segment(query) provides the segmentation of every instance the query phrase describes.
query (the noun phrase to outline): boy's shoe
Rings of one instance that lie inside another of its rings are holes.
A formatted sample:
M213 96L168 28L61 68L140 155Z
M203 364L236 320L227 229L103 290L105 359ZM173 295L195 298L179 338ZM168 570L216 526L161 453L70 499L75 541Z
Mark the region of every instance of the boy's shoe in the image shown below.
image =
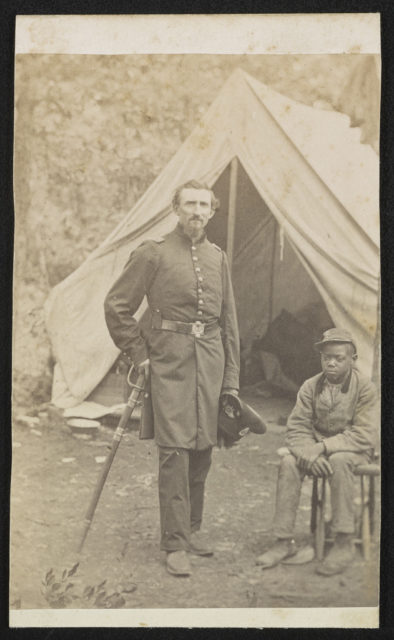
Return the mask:
M282 564L287 565L302 565L313 561L315 556L315 551L312 545L306 545L297 551L295 555L290 556L282 560Z
M333 545L326 557L321 564L317 566L316 571L319 575L331 576L343 572L351 563L354 557L355 549L354 550L353 534L338 533L336 537Z
M256 564L263 568L270 568L275 566L288 557L295 555L297 552L297 547L294 539L279 539L270 547L271 548L256 559Z

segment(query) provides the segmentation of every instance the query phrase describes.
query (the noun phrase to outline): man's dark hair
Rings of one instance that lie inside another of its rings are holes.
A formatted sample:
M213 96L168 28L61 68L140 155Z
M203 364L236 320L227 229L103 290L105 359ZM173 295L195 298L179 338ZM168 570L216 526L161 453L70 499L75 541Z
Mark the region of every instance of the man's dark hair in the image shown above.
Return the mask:
M194 179L192 179L181 185L176 189L172 200L172 205L175 210L179 206L180 200L180 195L183 189L187 188L200 189L204 189L209 191L211 195L211 210L216 211L219 207L220 203L218 197L217 199L213 191L206 183L202 183Z

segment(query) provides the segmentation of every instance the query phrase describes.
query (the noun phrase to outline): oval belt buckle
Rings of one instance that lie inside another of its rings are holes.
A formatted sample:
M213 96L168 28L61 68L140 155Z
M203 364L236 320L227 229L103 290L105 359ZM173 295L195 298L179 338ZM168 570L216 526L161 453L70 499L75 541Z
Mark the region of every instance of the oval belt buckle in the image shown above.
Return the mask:
M197 321L192 324L192 335L193 335L198 338L199 337L202 335L204 335L204 325L202 322L198 321Z

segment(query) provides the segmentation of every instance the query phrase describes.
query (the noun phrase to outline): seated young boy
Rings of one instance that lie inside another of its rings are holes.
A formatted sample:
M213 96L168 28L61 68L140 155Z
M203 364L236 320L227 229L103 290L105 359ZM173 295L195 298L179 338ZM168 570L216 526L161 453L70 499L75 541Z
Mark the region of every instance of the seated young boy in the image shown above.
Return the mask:
M357 465L369 462L377 444L378 428L378 401L375 387L366 377L361 375L354 367L357 356L355 343L349 332L336 328L326 330L321 341L316 344L321 354L322 373L307 380L300 388L295 406L288 419L286 442L290 454L282 458L279 471L273 532L276 539L270 549L256 559L258 564L265 568L274 566L287 557L296 553L296 546L293 537L296 515L299 503L302 482L306 474L328 477L331 488L332 521L331 526L335 538L333 546L322 563L316 569L319 574L330 575L342 572L352 561L354 553L354 479L353 470Z

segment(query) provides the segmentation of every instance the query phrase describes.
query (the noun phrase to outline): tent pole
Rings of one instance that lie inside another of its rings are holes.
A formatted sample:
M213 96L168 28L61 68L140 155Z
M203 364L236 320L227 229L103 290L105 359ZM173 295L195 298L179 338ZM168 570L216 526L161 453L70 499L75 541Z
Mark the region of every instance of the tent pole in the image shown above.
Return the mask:
M237 157L234 157L231 162L230 167L229 201L228 219L227 226L227 244L226 249L230 271L232 273L232 268L234 249L235 221L236 223L236 205L237 187L238 165L238 161Z
M380 364L381 356L380 348L381 334L381 321L380 317L381 313L381 279L379 275L378 284L378 292L377 315L377 319L376 330L374 340L373 362L372 371L372 380L376 385L380 396Z
M271 324L273 317L273 299L274 287L275 265L276 251L277 237L278 225L275 219L274 220L273 245L271 259L270 284L269 299L268 320L268 324Z

